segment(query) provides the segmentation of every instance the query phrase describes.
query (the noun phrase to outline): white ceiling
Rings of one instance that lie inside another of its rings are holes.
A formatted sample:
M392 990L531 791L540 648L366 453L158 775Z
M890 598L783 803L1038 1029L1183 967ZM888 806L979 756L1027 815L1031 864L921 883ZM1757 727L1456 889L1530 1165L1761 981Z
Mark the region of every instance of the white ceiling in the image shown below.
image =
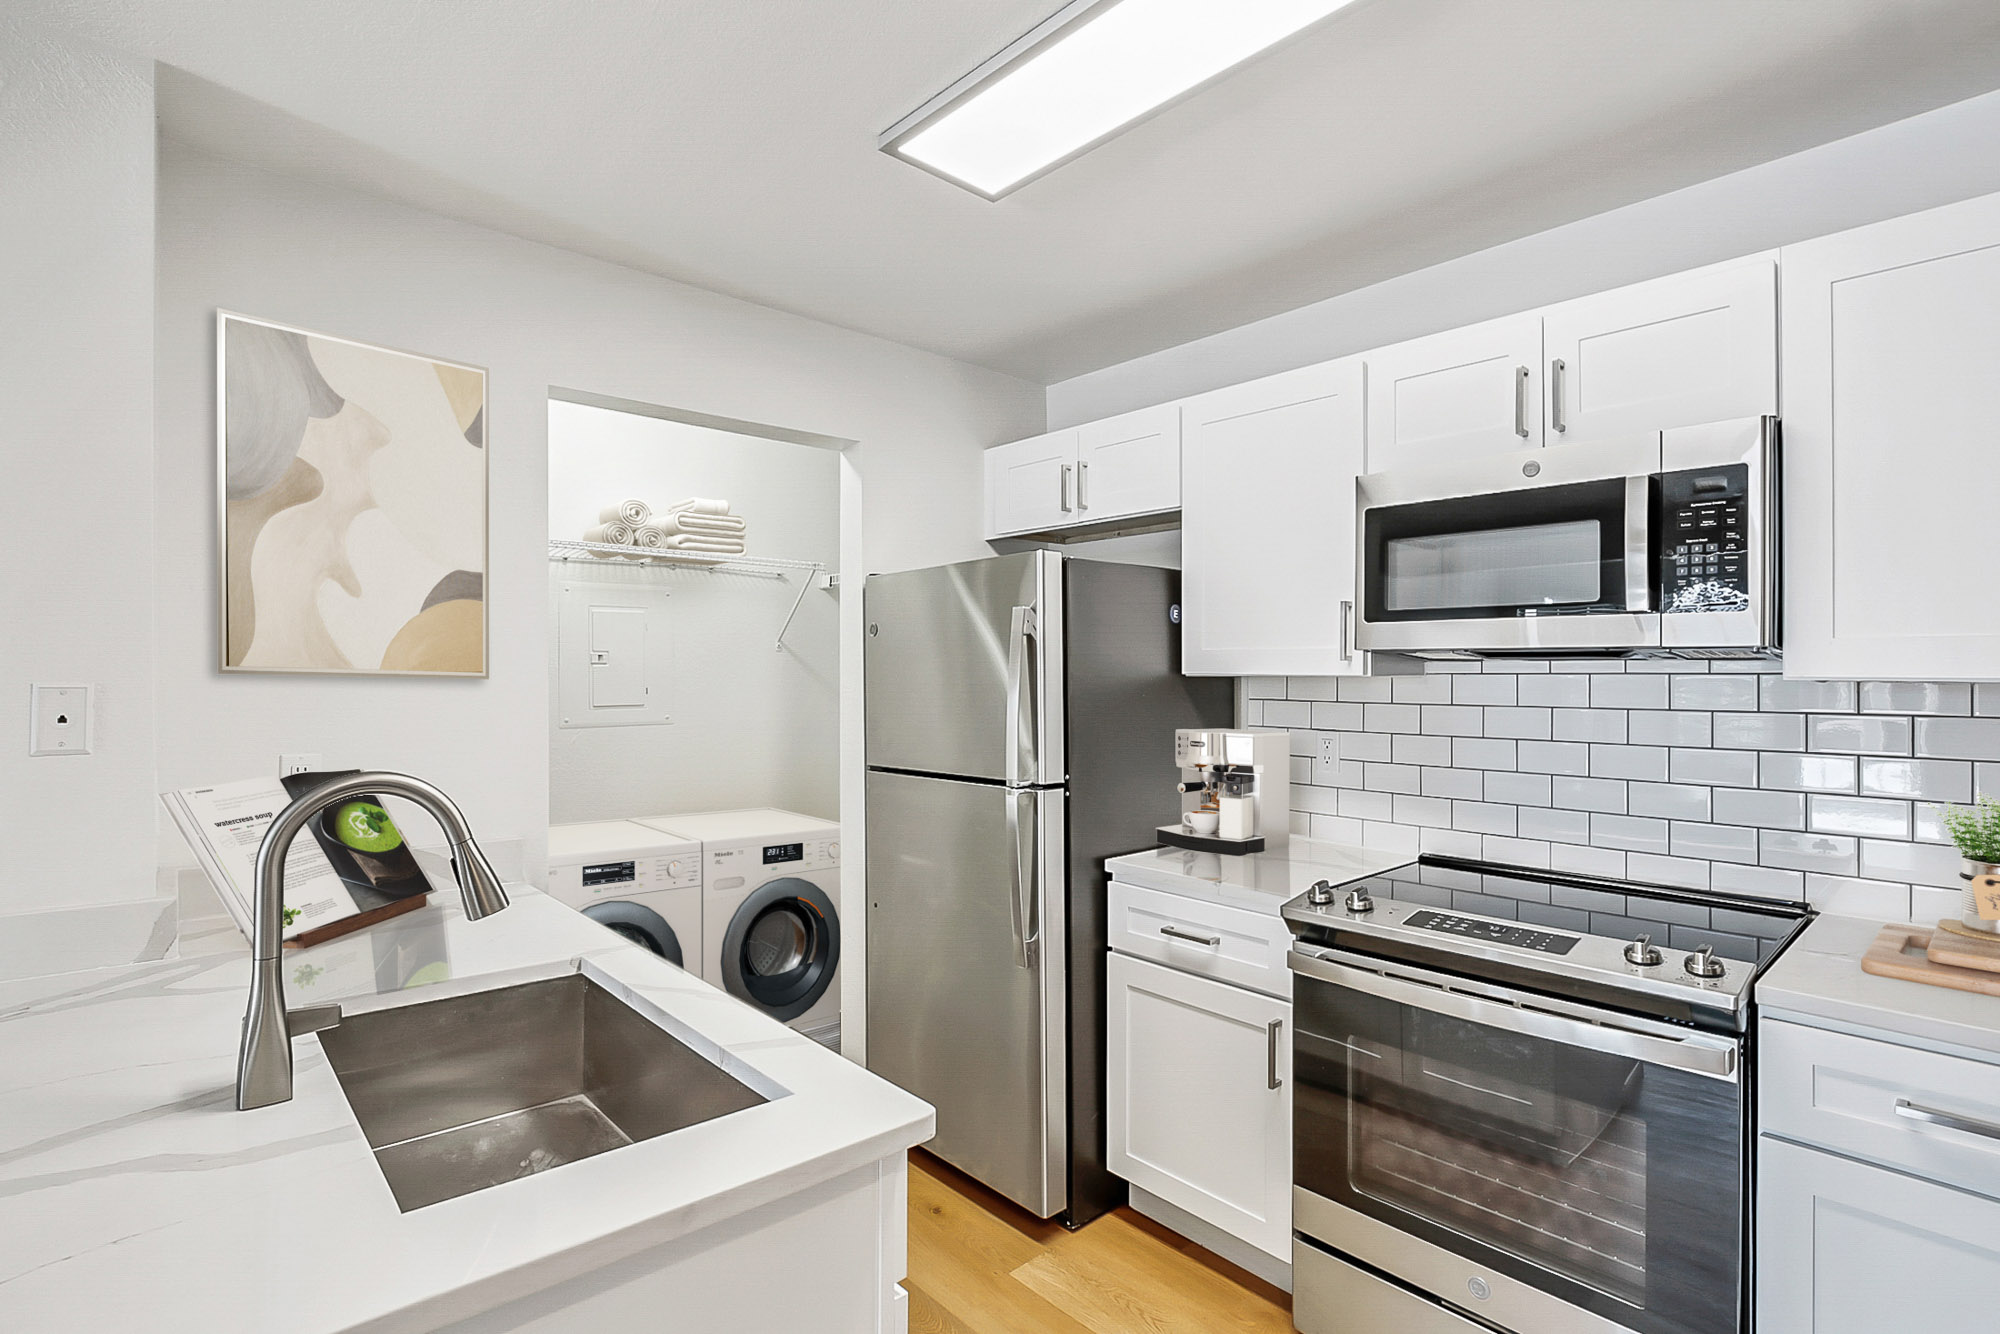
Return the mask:
M877 133L1055 9L1062 0L593 0L312 0L9 0L10 8L163 62L160 111L168 133L203 148L359 188L1048 383L2000 87L2000 5L1991 0L1363 0L1312 31L996 205L875 151Z

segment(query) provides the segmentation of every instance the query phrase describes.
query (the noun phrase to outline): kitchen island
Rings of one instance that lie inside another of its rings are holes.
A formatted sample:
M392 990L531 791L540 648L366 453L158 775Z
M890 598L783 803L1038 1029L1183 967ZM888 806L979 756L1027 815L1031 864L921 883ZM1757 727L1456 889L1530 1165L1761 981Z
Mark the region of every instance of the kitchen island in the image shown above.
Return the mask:
M463 994L578 970L766 1099L759 1105L408 1212L401 1212L315 1034L295 1039L296 1097L250 1113L233 1108L236 1054L251 968L241 940L212 955L0 985L0 1329L27 1331L298 1332L657 1330L868 1332L905 1329L905 1153L934 1131L929 1106L530 888L511 885L508 911L469 923L454 899L285 959L288 1002L296 1008L339 1000L355 1011Z

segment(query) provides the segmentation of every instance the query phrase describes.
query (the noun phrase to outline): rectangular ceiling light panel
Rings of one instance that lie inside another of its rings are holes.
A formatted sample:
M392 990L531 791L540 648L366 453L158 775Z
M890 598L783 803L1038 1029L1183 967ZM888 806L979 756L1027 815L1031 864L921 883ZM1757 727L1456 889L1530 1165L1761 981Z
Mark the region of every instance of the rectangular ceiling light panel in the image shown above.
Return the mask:
M1077 0L884 134L879 147L993 200L1352 2L1343 0Z

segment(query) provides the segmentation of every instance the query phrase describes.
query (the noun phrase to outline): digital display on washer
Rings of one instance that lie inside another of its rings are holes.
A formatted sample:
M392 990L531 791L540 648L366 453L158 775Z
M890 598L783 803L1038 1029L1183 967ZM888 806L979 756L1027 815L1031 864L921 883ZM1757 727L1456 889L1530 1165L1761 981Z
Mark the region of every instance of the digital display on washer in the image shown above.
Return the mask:
M803 843L790 843L778 845L768 845L763 848L763 863L767 865L803 860Z
M583 886L588 887L631 882L636 879L636 862L631 860L583 866L581 872Z

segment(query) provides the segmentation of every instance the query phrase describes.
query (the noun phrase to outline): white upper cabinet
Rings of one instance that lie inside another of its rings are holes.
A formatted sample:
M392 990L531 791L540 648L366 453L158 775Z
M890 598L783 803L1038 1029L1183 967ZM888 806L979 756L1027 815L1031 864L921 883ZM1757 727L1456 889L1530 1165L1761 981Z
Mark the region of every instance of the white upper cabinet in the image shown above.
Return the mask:
M1079 522L1090 523L1175 510L1181 506L1181 421L1179 404L1170 403L1087 424L1077 429L1076 517Z
M1675 427L1776 413L1778 400L1776 263L1768 254L1605 292L1544 309L1542 331L1548 406L1544 435L1547 444L1592 444L1629 439Z
M1495 320L1389 346L1367 354L1366 472L1373 472L1538 447L1543 443L1542 327L1540 314L1531 313Z
M2000 194L1912 215L1787 248L1782 252L1781 357L1784 372L1785 668L1788 674L1817 678L2000 679L2000 616L1993 613L1993 590L2000 581L2000 541L1994 540L1994 499L2000 488Z
M988 537L1036 532L1078 523L1074 488L1078 451L1078 431L1071 429L988 449L984 454Z
M1182 402L1182 547L1183 579L1182 670L1189 675L1353 675L1364 671L1364 656L1352 650L1351 625L1356 583L1354 479L1363 468L1363 361L1346 358L1215 391Z

